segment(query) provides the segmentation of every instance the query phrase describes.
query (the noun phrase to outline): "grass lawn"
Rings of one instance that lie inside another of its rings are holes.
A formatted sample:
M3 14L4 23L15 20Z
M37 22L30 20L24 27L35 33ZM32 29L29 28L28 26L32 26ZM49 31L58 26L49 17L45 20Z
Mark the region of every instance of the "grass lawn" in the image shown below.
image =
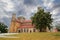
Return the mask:
M4 38L0 37L0 40L60 40L60 32L56 33L44 32L41 32L37 33L21 33L13 35L9 35L12 36L19 37L17 38Z

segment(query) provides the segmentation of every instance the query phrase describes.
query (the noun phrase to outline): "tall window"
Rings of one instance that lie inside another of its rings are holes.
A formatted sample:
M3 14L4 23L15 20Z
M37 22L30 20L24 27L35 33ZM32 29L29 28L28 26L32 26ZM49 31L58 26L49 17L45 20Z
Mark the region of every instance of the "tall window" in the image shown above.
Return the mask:
M22 31L18 30L18 34L19 33Z
M26 32L25 28L24 27L24 32Z
M28 29L27 27L27 31L28 33Z
M30 34L32 32L30 29Z

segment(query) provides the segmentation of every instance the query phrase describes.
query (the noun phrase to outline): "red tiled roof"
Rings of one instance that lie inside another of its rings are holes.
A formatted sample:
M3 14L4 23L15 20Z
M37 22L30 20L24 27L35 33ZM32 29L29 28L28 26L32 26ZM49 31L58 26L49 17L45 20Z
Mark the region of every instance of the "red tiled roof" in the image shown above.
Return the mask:
M24 25L26 26L21 26L18 28L34 28L34 26L30 25L28 26Z
M33 22L30 20L24 20L24 22Z
M22 26L18 27L19 28L34 28L34 25L32 25L32 21L30 20L24 20L22 23L25 23L20 25ZM17 21L19 23L21 23L18 19ZM25 24L27 23L28 23L31 22L31 24Z
M33 21L30 20L24 20L23 23L28 22L26 23L31 22ZM21 23L19 20L16 20L16 22Z

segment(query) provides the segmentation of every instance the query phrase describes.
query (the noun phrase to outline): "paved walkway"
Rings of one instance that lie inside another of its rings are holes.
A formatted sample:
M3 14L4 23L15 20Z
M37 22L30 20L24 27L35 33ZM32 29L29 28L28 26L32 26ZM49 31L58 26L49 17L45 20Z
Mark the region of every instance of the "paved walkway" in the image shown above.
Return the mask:
M0 37L7 38L18 38L20 37L12 36L8 36L10 35L19 34L17 33L2 33L1 35L0 33Z

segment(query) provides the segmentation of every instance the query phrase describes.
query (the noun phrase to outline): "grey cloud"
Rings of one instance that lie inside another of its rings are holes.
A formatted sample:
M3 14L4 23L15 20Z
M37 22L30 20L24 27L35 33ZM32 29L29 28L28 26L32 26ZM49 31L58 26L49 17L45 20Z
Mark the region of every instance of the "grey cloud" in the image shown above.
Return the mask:
M10 26L11 18L3 17L5 18L0 19L0 22L2 22L6 24L8 26Z
M37 6L38 5L43 6L42 3L43 5L43 1L41 0L24 0L24 5L29 6Z
M25 16L27 18L27 17L30 18L30 16L34 15L34 13L31 10L33 10L34 11L34 8L36 8L39 5L42 6L47 11L53 12L54 10L60 7L60 3L57 2L57 3L55 2L56 0L55 1L49 1L49 0L47 0L47 4L51 2L53 5L52 5L53 7L51 8L48 7L48 5L46 6L43 5L45 3L42 0L10 0L11 3L13 3L14 8L13 8L14 10L11 11L7 11L6 9L3 8L6 7L7 3L4 2L0 2L0 10L3 10L3 12L0 11L0 15L2 13L7 15L11 17L9 18L6 17L6 18L3 18L1 20L3 20L7 25L9 24L11 19L10 18L11 18L12 13L16 13L17 14L17 16L20 16L20 15ZM60 12L57 13L56 15L53 14L54 15L54 17L58 17L58 18L54 18L55 19L54 22L56 19L59 19L58 15L59 16ZM46 8L48 8L47 10ZM8 20L6 21L6 19ZM8 21L8 22L7 22Z
M37 5L37 4L36 0L24 0L24 4L32 6L30 5Z

